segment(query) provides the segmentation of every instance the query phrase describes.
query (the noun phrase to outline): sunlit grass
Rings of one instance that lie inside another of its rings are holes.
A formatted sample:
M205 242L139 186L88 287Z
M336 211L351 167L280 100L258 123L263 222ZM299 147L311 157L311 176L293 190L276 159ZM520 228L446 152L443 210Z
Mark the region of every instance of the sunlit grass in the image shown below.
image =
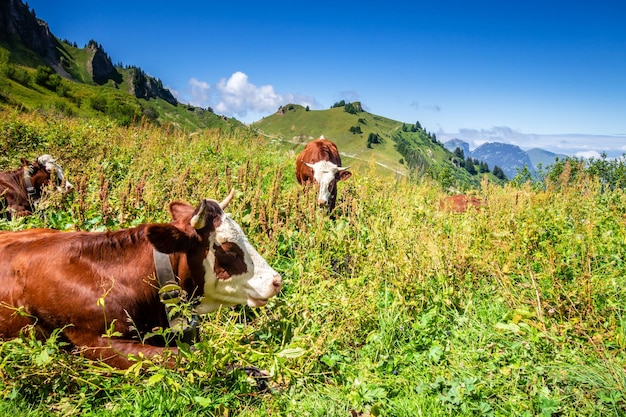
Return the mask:
M295 182L294 156L251 130L210 130L191 133L149 125L121 128L105 121L42 117L34 114L3 113L0 119L0 137L9 145L0 169L16 167L20 158L49 153L58 158L77 190L69 197L50 196L42 210L27 219L0 222L0 229L10 230L44 226L62 229L99 230L131 226L140 222L168 221L167 205L175 199L195 204L202 198L222 199L233 186L238 193L228 209L263 255L283 275L284 289L264 309L225 309L208 316L201 325L203 339L193 352L183 349L177 370L160 368L158 358L146 360L129 372L115 371L64 352L55 340L45 343L25 338L0 343L0 412L27 415L322 415L425 415L618 415L624 412L625 318L626 198L621 190L607 191L590 179L579 179L565 187L550 183L543 187L483 184L477 192L489 205L461 214L438 211L438 201L445 193L431 181L394 180L378 176L374 167L353 172L353 177L339 185L338 203L332 217L315 207L314 197ZM229 368L233 363L267 370L271 377L270 390L261 393L243 371Z

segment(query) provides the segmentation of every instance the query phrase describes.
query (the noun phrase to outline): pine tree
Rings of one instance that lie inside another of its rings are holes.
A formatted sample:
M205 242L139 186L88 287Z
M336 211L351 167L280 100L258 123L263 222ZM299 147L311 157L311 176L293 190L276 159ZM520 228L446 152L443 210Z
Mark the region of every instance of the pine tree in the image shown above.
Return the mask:
M469 174L470 173L472 175L476 175L477 173L476 168L475 170L474 162L471 157L468 157L465 162L465 168Z
M495 177L502 180L506 180L506 176L503 171L499 166L495 165L492 172Z

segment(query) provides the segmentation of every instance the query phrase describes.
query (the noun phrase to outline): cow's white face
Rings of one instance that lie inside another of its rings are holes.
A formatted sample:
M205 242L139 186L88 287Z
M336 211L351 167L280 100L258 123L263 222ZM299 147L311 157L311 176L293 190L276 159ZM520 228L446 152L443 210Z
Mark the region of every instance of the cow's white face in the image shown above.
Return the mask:
M49 155L45 154L45 155L40 156L37 160L45 169L51 175L51 181L56 185L57 191L62 192L66 192L71 190L73 186L65 177L62 167ZM56 176L56 178L52 177Z
M246 304L252 307L259 307L265 305L269 299L278 293L282 285L281 277L260 255L249 242L239 225L226 214L222 214L222 223L216 228L214 241L212 238L212 247L204 261L205 273L204 295L196 309L198 313L206 313L216 310L221 306L231 306L241 304Z
M313 170L315 182L319 185L318 199L317 200L318 204L325 205L329 202L330 197L333 190L336 186L336 176L339 171L339 167L335 164L326 160L322 160L313 164L306 164Z

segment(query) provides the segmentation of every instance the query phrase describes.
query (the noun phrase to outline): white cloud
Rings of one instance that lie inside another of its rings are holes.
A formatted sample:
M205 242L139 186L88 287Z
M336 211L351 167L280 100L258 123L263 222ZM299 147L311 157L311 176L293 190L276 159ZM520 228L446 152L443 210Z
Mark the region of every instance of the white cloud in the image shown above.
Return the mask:
M239 71L234 73L228 78L223 78L213 86L206 82L192 77L189 82L188 99L179 94L175 95L180 102L186 101L193 105L201 107L211 107L215 113L237 118L245 122L252 122L278 110L280 106L291 103L314 108L319 106L314 97L288 93L284 94L276 92L272 85L257 86L249 82L248 76L244 72Z
M220 96L219 101L216 105L214 110L218 113L227 114L234 114L245 117L248 111L259 112L267 112L276 111L282 102L282 97L275 92L273 86L269 85L258 87L248 81L248 76L242 72L236 72L227 79L222 79L217 83L216 88Z
M359 95L357 91L353 90L344 90L339 92L338 97L339 95L339 100L343 100L348 103L357 102L355 101L360 101Z
M424 105L422 107L419 102L414 100L410 104L410 106L416 109L420 109L421 106L425 111L426 110L428 110L436 112L441 112L441 108L440 105L436 104Z
M211 88L209 84L203 81L200 81L195 78L191 78L189 83L191 90L191 98L189 102L190 104L201 107L210 100L210 92Z
M595 151L578 151L580 152L576 152L574 156L575 156L579 158L588 158L586 159L594 158L598 159L602 156L599 152Z

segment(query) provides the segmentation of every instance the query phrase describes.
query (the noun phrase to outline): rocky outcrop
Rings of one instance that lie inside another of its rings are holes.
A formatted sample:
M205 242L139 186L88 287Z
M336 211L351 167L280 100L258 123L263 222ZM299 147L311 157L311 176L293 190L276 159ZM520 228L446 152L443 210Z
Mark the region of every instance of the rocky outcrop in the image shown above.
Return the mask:
M20 44L34 52L37 56L41 57L47 65L54 69L58 74L66 78L71 78L70 74L66 71L61 62L61 55L59 52L59 42L50 31L48 25L45 21L36 18L34 10L32 12L28 6L19 0L0 0L0 41L6 42L10 45L16 43Z
M16 42L20 43L40 56L51 66L54 64L58 65L60 58L56 47L57 41L51 33L46 22L36 18L34 12L26 5L19 0L2 0L0 3L0 40L10 43Z
M129 81L128 79L129 88L129 92L138 98L149 99L160 98L173 105L177 105L178 103L176 99L169 90L163 87L161 80L146 75L143 71L138 68L134 67L131 73Z
M61 53L63 45L50 31L46 22L36 18L35 13L24 3L20 0L0 0L0 41L10 44L20 44L42 58L46 64L52 68L60 75L68 79L72 79L67 70L63 67ZM90 56L86 63L87 69L91 79L97 84L101 85L105 84L111 80L120 85L124 81L124 77L114 65L102 47L92 40L86 47ZM175 106L179 103L169 90L164 88L161 81L147 75L138 68L132 68L128 82L129 92L136 97L145 99L160 98Z
M94 82L101 85L107 83L110 79L117 83L122 83L122 76L113 65L111 59L104 51L100 45L93 41L90 41L86 48L93 53L87 63L87 69L91 77Z

